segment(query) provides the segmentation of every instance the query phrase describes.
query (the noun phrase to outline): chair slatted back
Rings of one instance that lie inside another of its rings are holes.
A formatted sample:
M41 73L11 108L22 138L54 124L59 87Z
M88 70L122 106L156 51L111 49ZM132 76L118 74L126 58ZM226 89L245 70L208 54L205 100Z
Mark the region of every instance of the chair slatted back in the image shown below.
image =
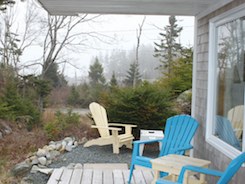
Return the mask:
M107 113L104 107L99 104L95 102L92 102L89 106L89 108L91 112L93 119L96 125L99 126L108 127L108 124ZM102 128L98 128L98 130L100 134L101 137L106 137L110 136L110 133L108 129Z
M228 184L228 183L236 173L245 161L245 152L244 152L241 154L233 160L231 162L228 166L226 170L225 170L223 175L220 178L217 183L218 184Z
M239 105L237 106L236 106L228 111L227 117L230 121L232 125L232 126L236 131L235 133L238 139L240 139L242 135L243 126L244 110L244 105Z
M216 122L215 133L220 139L229 144L240 150L241 148L241 147L240 143L235 134L232 126L230 121L226 118L222 116L216 116Z
M167 119L166 125L164 133L164 138L162 144L162 148L160 152L159 156L162 156L173 153L178 154L184 154L184 151L180 151L176 152L176 149L185 147L190 146L190 143L199 125L197 121L195 119L188 115L176 115L178 116L174 116Z

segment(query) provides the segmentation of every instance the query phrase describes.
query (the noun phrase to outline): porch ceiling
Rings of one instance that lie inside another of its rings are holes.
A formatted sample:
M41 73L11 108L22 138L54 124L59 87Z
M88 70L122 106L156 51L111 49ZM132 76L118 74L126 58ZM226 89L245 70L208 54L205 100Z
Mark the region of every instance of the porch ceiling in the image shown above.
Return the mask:
M47 11L52 15L77 15L80 13L85 13L108 14L134 14L157 15L181 15L194 16L206 10L212 6L225 0L38 0Z

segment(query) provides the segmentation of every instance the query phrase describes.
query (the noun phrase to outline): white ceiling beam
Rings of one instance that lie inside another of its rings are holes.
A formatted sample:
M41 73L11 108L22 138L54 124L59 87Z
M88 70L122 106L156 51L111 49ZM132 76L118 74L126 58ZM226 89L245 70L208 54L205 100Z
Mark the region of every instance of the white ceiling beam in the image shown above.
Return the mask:
M200 14L211 6L223 0L67 0L39 0L43 7L52 15L75 15L84 13L107 14L134 14L155 15L180 15L195 16L198 14Z

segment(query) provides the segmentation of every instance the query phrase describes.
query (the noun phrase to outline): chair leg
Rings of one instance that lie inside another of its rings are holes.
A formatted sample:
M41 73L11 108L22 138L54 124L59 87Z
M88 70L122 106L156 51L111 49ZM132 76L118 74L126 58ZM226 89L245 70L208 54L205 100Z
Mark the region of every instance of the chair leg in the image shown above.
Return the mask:
M117 144L113 144L113 153L115 154L119 154L119 145Z
M126 148L131 149L132 149L132 141L128 141L125 145L126 145Z
M129 184L131 183L132 175L133 177L134 164L131 164L130 168L130 172L129 176L128 183Z

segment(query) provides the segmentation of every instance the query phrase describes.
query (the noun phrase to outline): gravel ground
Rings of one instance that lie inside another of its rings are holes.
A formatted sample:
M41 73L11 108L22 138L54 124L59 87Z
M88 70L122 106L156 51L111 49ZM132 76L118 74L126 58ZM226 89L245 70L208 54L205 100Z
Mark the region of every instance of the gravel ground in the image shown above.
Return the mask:
M58 168L63 166L67 166L71 163L78 163L82 164L87 163L127 163L129 167L130 166L131 160L132 150L124 147L120 148L120 153L118 154L113 154L112 151L112 147L111 145L105 146L93 146L86 148L83 147L83 145L79 145L78 147L69 152L62 154L47 167L52 168ZM24 180L28 182L26 183L39 184L46 184L49 178L50 177L46 175L39 172L35 174L28 174ZM149 156L155 158L158 153L157 149L152 148L150 149L146 149L144 150L144 154L145 156Z

